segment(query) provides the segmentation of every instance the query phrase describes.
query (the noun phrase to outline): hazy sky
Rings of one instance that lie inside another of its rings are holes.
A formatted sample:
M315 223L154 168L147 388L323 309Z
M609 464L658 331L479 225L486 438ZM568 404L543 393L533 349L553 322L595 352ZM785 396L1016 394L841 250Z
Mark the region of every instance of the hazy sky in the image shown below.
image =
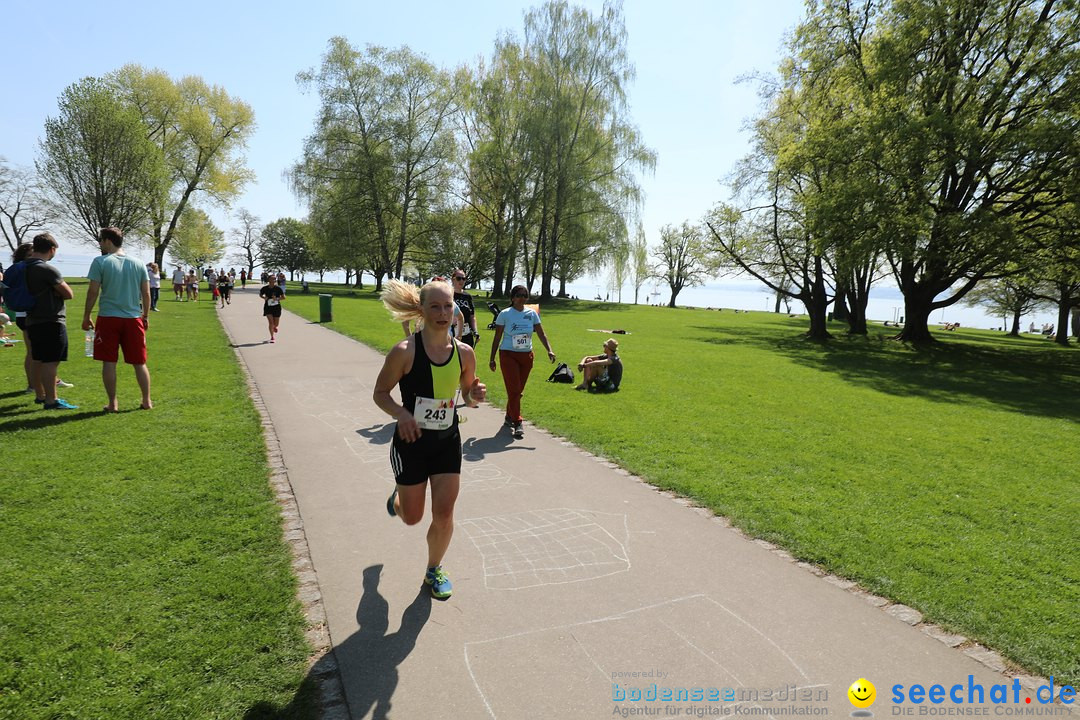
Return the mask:
M245 207L265 221L305 214L282 180L284 170L299 157L303 138L311 132L318 98L301 93L295 80L296 72L318 66L331 36L343 35L354 45L408 46L448 69L490 55L497 35L509 31L520 35L525 11L540 4L502 0L385 2L348 1L264 2L194 0L180 3L67 0L51 2L8 0L0 50L5 102L0 117L0 155L17 164L32 165L46 117L57 115L57 98L65 87L85 76L101 76L129 62L162 69L175 78L194 74L252 105L258 126L246 153L257 178L233 207ZM753 83L735 84L746 73L775 71L785 35L803 16L803 0L764 0L752 3L729 0L626 0L624 7L629 53L638 73L629 90L633 120L658 156L655 173L641 178L646 194L642 217L650 245L658 239L660 226L698 219L715 202L728 196L720 182L749 147L743 126L759 105ZM218 225L227 230L236 224L227 213L208 208ZM575 4L597 11L603 3L590 0Z

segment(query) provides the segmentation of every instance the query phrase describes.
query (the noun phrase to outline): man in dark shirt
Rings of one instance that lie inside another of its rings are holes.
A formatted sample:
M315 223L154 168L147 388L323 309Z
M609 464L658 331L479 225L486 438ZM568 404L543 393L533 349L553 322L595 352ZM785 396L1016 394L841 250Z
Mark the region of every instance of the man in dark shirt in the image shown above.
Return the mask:
M478 337L475 318L475 309L472 296L464 290L467 278L463 269L457 268L452 274L454 293L454 300L461 312L464 322L461 335L461 339L471 347L475 347Z
M29 310L26 317L27 333L30 340L34 376L37 380L36 397L46 410L60 410L77 409L77 407L57 397L56 383L59 363L67 360L68 350L65 301L73 298L73 291L56 268L49 263L55 256L58 250L58 243L51 234L46 232L38 235L33 239L33 249L26 263L26 281L28 290L36 299L34 307Z

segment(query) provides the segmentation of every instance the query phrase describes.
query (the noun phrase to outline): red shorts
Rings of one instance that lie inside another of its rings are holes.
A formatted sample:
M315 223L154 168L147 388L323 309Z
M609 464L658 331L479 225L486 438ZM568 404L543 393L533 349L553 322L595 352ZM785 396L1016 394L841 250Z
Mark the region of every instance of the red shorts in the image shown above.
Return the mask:
M96 322L93 359L113 363L118 362L118 352L122 347L125 363L135 365L144 365L147 361L146 330L143 318L98 317Z

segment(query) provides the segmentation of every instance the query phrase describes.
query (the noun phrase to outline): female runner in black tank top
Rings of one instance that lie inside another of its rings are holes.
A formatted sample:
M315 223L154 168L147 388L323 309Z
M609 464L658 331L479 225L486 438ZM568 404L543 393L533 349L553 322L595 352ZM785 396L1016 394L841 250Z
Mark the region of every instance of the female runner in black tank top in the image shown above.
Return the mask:
M486 398L486 388L475 375L475 357L470 347L449 337L448 328L453 319L455 306L451 288L444 282L430 282L418 291L415 287L392 279L382 294L383 302L398 321L423 318L423 329L399 343L388 354L375 385L373 399L377 406L398 421L390 455L397 484L387 503L388 514L399 517L408 525L415 525L423 519L427 488L431 488L432 520L427 536L428 552L426 581L435 597L443 599L451 595L451 584L441 566L453 534L453 514L460 483L460 442L454 408L446 406L459 388L468 405L474 407ZM458 374L452 391L442 375L454 370ZM404 404L397 403L391 394L395 386L400 386Z

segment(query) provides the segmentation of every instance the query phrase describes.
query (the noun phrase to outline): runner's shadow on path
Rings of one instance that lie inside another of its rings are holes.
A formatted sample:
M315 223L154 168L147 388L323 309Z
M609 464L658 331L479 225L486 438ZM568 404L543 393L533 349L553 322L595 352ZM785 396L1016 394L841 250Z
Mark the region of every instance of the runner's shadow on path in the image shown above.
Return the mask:
M374 444L381 445L389 444L393 437L396 427L396 422L390 422L382 425L374 425L369 428L359 428L355 432Z
M463 441L462 446L463 460L474 462L482 461L486 455L518 450L519 451L535 451L535 447L521 445L513 438L511 429L504 426L493 436L486 438L469 438Z
M313 666L288 706L278 709L266 702L257 703L246 712L243 720L287 720L318 717L318 679L330 673L338 673L338 666L347 666L348 672L341 672L349 702L349 715L356 718L365 717L371 711L373 720L384 720L391 717L392 700L399 680L398 666L413 652L418 637L430 616L432 599L428 588L422 584L415 598L403 612L399 629L389 635L389 605L379 592L378 587L383 566L379 563L363 570L363 593L356 614L359 629Z
M255 342L251 343L239 344L231 344L230 347L234 349L243 348L254 347L258 347L269 343L267 339L263 341Z

